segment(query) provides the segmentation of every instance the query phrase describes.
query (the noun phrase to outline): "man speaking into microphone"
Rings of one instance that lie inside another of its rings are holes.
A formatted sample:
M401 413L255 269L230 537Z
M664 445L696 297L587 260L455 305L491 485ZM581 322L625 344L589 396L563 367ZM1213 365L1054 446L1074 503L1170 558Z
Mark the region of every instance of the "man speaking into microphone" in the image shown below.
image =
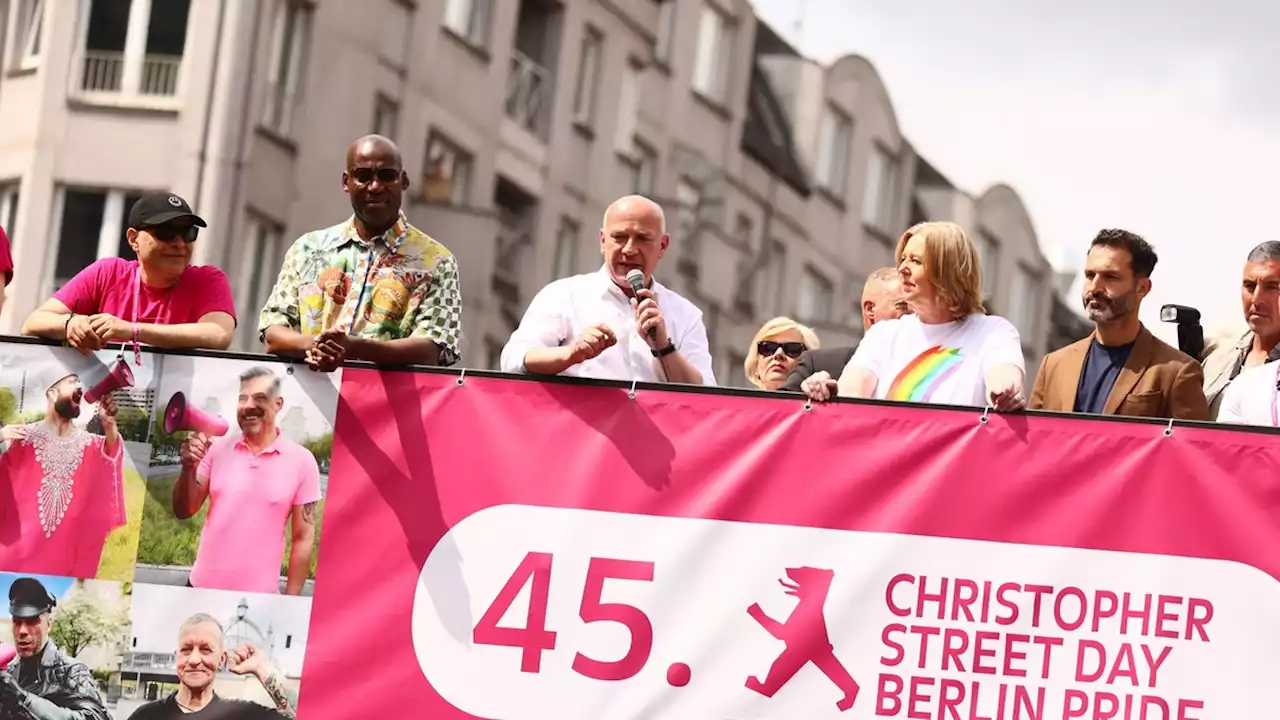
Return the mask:
M519 325L502 351L499 368L505 372L571 376L614 380L715 385L711 357L702 313L696 306L652 278L670 243L661 206L646 198L633 195L616 200L606 211L598 239L604 263L598 271L557 280L544 287L532 300Z

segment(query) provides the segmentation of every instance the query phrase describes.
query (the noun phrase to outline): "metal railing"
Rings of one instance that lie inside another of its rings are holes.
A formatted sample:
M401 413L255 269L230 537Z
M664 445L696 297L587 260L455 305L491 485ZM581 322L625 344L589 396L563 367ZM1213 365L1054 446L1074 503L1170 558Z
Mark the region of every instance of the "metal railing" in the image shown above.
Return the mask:
M129 92L124 86L126 64L124 52L100 51L84 51L83 58L80 90L87 93L116 93ZM171 97L177 94L179 77L183 58L179 56L161 55L148 55L144 57L136 93L144 96Z
M506 115L524 128L535 133L540 132L543 103L550 88L550 77L547 69L518 51L514 51L511 60L511 68L508 82L505 107Z

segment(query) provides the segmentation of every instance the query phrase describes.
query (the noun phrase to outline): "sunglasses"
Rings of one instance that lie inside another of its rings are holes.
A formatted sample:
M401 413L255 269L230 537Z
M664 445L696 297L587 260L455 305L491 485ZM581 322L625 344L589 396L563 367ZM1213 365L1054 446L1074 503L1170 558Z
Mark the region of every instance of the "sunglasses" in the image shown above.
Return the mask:
M398 182L401 176L401 170L397 168L381 168L377 169L365 167L358 167L350 170L349 173L359 184L364 185L368 184L373 181L375 177L381 184L390 184Z
M169 224L163 224L154 226L140 225L136 229L142 231L146 231L158 240L167 243L179 238L188 243L196 241L199 229L195 226L180 226Z
M762 356L772 356L781 348L788 357L797 358L807 349L802 342L789 342L781 343L774 341L761 341L757 343L757 351Z

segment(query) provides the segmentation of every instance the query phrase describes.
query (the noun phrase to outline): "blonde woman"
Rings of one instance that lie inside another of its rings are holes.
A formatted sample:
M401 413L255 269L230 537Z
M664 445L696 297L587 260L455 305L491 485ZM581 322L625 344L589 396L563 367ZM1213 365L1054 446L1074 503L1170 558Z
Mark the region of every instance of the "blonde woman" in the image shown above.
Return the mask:
M1019 334L1012 324L1000 317L984 314L978 251L961 226L947 222L920 223L906 231L897 244L896 257L903 284L904 297L914 314L872 325L837 382L826 373L815 373L801 386L810 398L823 402L836 393L843 397L875 398L909 402L992 407L998 410L1016 410L1026 407L1024 362Z
M757 388L770 391L779 390L786 382L789 375L796 367L805 351L819 348L819 341L813 330L786 317L779 317L766 322L756 334L752 342L744 364L746 378Z

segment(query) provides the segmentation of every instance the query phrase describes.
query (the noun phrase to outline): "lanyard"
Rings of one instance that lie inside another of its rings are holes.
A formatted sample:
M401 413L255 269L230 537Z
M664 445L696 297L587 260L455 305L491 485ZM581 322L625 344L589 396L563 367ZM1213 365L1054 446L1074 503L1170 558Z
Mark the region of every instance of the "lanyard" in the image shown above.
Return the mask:
M142 354L140 350L140 335L139 322L140 300L142 285L140 265L135 270L135 290L133 298L131 323L132 327L131 342L133 349L135 365L140 368L142 364ZM163 307L164 317L158 318L159 324L168 324L171 313L171 308L166 300ZM123 359L125 346L130 343L122 343L119 358ZM173 293L171 287L168 293Z

